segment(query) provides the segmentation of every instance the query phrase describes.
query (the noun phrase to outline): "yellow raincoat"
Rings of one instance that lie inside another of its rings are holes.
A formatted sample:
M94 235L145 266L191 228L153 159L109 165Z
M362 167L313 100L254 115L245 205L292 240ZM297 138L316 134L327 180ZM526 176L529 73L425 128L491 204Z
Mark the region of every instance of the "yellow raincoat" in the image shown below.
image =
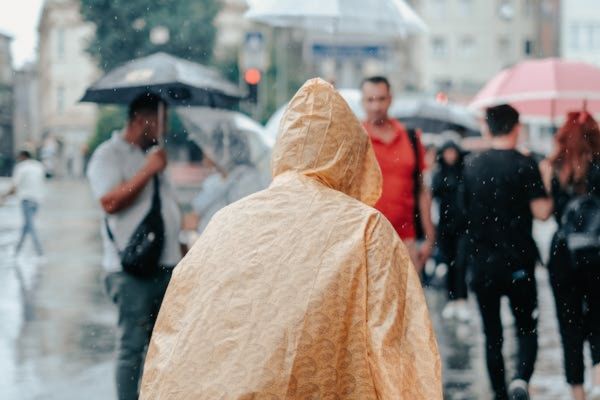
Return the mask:
M436 400L442 398L439 356L420 282L403 245L388 221L372 207L381 193L381 175L369 140L360 123L334 88L319 78L307 82L293 98L283 118L272 161L274 181L268 189L250 196L221 210L212 220L192 249L175 270L154 330L145 366L141 398L158 400L203 399L267 400L300 399L322 400L417 399Z

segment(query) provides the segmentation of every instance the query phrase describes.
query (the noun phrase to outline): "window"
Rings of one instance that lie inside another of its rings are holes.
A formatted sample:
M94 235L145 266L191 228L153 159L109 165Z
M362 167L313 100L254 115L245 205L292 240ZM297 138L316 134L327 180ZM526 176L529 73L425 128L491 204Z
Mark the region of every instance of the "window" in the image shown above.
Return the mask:
M529 39L526 39L524 43L524 54L527 56L532 56L534 53L535 46L534 45L534 41Z
M499 0L498 5L498 16L502 19L508 21L512 20L515 14L515 10L513 2L510 0Z
M61 114L64 112L65 106L65 89L62 85L57 88L56 99L56 103L57 107L56 108L58 113Z
M473 0L459 0L459 14L464 17L472 16L473 12Z
M470 36L466 36L462 38L461 38L459 46L460 51L462 56L467 57L473 57L475 54L475 47L476 47L474 38Z
M532 17L534 14L534 0L523 0L522 7L523 5L523 15L526 17Z
M451 90L453 85L453 83L451 79L444 77L438 77L434 79L434 83L435 89L436 91L447 92Z
M586 26L586 36L587 48L588 50L592 50L596 48L595 43L595 26L590 24L590 25Z
M446 0L433 0L431 4L432 8L432 14L435 18L439 19L443 19L447 16L446 11Z
M512 45L509 37L500 37L498 40L498 53L501 59L507 59L511 57L512 49Z
M59 59L63 59L65 54L65 32L63 28L59 28L57 34L57 56Z
M580 32L579 25L575 24L570 25L569 34L569 39L570 47L573 49L579 49L580 47L579 36Z
M432 52L435 57L443 57L447 56L448 50L446 40L442 37L434 37L432 40Z

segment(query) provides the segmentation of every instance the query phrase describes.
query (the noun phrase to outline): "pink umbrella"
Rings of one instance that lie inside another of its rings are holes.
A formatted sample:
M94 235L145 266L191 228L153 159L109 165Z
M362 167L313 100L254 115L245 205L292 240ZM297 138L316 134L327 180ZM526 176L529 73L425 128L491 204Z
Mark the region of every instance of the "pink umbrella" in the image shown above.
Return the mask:
M510 104L517 108L523 117L531 119L535 118L556 122L557 118L564 116L567 112L585 109L593 114L600 113L600 68L584 63L551 58L549 59L535 60L522 62L511 68L502 71L497 75L478 93L469 106L473 109L480 110L490 106L506 103Z

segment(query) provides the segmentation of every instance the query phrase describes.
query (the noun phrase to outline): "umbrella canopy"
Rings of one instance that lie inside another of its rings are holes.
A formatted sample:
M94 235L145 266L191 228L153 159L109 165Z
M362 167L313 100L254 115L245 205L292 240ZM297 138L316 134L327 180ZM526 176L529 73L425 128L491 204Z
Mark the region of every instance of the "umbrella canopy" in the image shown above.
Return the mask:
M149 56L133 60L109 72L88 88L81 101L98 103L129 104L134 98L143 93L150 92L158 94L170 105L179 106L195 105L222 108L229 108L235 105L243 96L238 87L221 76L217 71L199 64L175 57L165 53L156 53Z
M176 113L180 116L189 136L218 167L222 172L229 173L238 166L244 164L254 166L266 175L270 177L270 149L272 142L266 135L262 126L243 114L233 111L207 108L203 107L188 107L176 109Z
M432 99L418 98L416 99L402 99L395 101L391 108L390 113L392 116L400 120L409 128L418 128L427 133L440 133L446 131L455 131L461 134L461 136L479 136L479 125L476 117L472 111L465 107L455 104L442 103Z
M585 109L592 113L600 113L600 68L585 63L555 59L544 59L523 62L511 68L502 71L491 80L484 87L476 96L469 107L480 110L487 107L504 103L509 103L518 109L522 116L529 118L539 118L554 122L557 118L563 116L569 111Z
M465 107L454 104L443 104L430 99L418 98L409 98L395 97L389 110L389 116L398 119L408 128L419 128L426 134L438 134L447 131L455 131L463 137L480 137L480 128L476 116L470 110ZM366 116L361 102L361 92L357 89L339 89L339 92L359 120L363 120ZM266 135L275 141L286 105L284 105L274 112L265 126Z
M247 18L259 22L278 27L294 27L312 31L318 31L339 34L367 34L371 36L388 37L405 36L409 34L426 32L427 28L424 22L404 0L326 0L306 0L299 2L295 0L248 0L250 7L246 14Z

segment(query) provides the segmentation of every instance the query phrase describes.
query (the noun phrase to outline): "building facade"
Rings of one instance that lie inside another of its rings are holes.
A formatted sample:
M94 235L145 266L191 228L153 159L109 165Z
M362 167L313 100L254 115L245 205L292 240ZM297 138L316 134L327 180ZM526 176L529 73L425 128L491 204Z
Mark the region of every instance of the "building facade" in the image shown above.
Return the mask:
M10 175L14 159L14 139L12 118L13 112L13 78L12 57L10 47L12 38L10 36L0 33L0 176Z
M33 63L28 63L14 73L13 95L14 101L13 119L14 133L14 144L16 149L26 149L32 151L37 150L37 146L41 143L42 135L42 131L40 123L39 103L40 99L39 92L39 86L37 64Z
M84 22L80 14L79 0L45 0L38 28L39 34L38 57L39 67L40 128L45 139L52 138L59 143L56 167L58 174L70 172L75 175L81 175L82 148L92 134L95 125L97 109L95 105L78 103L86 88L98 78L99 72L94 62L85 50L88 41L94 30L93 24Z
M557 54L555 25L558 9L554 6L555 0L414 0L412 4L429 26L429 34L418 38L413 49L413 56L419 66L421 88L428 92L444 91L459 97L469 98L486 82L502 69L529 58L544 56L552 56Z
M563 0L561 6L561 57L568 59L587 62L600 66L600 1L594 0Z

